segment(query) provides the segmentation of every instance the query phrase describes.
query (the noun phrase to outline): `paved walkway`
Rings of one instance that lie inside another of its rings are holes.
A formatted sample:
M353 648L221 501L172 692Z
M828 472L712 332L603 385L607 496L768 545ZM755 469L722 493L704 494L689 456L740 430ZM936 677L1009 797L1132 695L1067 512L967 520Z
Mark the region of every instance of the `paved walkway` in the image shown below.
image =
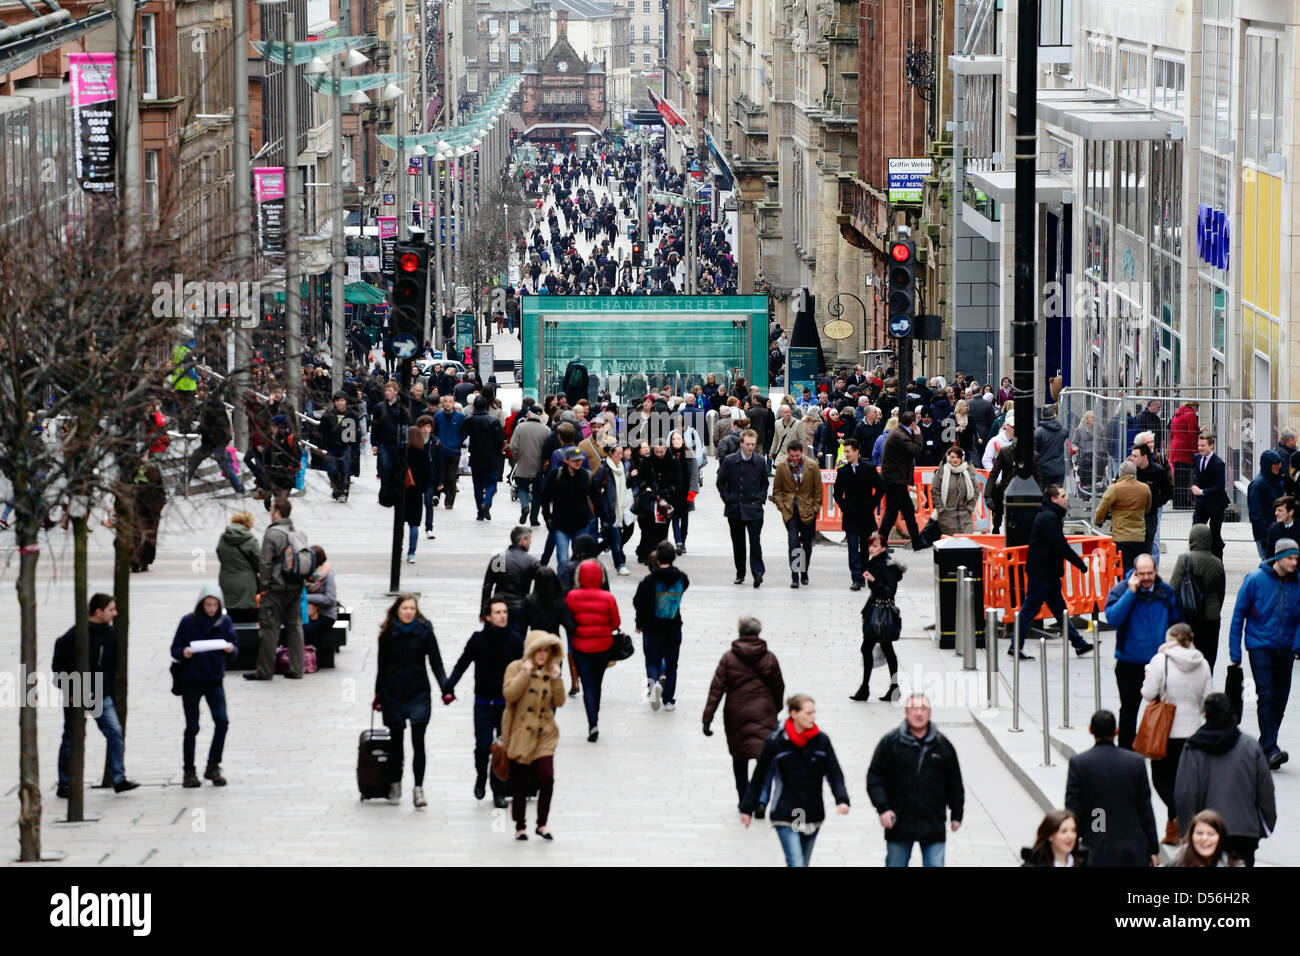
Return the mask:
M356 799L356 736L370 722L377 628L387 605L389 512L376 506L371 459L364 476L348 505L330 502L322 473L311 472L307 497L295 499L295 522L328 551L344 602L355 607L355 629L335 668L296 682L248 683L235 676L225 682L232 724L223 765L231 785L190 791L180 787L183 717L169 689L168 650L176 622L218 570L213 548L229 515L243 504L228 496L174 501L165 512L159 559L150 572L133 577L133 626L127 768L143 786L129 795L90 790L86 804L101 820L74 826L57 824L64 807L52 794L62 715L56 706L41 709L39 727L46 848L80 864L423 864L436 863L781 864L779 845L762 821L746 832L737 821L730 766L720 722L712 739L700 734L700 717L713 667L733 637L738 616L753 612L766 623L765 635L782 662L789 692L810 692L819 700L819 724L832 736L854 803L850 816L830 819L817 846L817 864L883 865L882 830L865 794L865 772L877 739L902 719L900 706L847 700L857 683L860 595L849 593L843 549L818 546L811 562L812 587L792 592L778 564L785 534L771 518L763 534L770 575L762 590L733 586L728 538L708 468L682 567L694 581L683 606L686 634L677 711L652 713L641 700L641 653L614 668L605 683L600 743L587 744L581 702L573 699L561 710L552 844L513 842L508 814L473 798L471 677L462 682L460 701L436 710L428 734L427 811L412 808L408 767L401 807ZM503 493L491 524L474 521L466 479L460 507L436 514L437 541L421 540L415 566L402 564L402 586L418 590L450 666L474 627L483 567L507 540L512 508ZM966 825L950 840L948 862L958 866L1014 865L1036 826L1041 810L984 741L967 707L936 699L935 720L956 742L967 784ZM931 601L930 556L899 553L913 569L900 593L907 626L898 650L906 673L922 684L941 682L950 654L937 651L921 628ZM48 666L54 638L72 623L70 536L54 531L40 562L40 660ZM17 719L11 702L0 730L0 793L5 797L1 842L11 854L17 842ZM101 528L91 536L91 590L111 581L110 534ZM17 672L17 614L0 615L0 667L7 676ZM13 594L12 539L1 539L0 594ZM623 613L630 616L635 576L612 582ZM103 738L90 726L88 767L102 766ZM200 756L211 736L205 711Z

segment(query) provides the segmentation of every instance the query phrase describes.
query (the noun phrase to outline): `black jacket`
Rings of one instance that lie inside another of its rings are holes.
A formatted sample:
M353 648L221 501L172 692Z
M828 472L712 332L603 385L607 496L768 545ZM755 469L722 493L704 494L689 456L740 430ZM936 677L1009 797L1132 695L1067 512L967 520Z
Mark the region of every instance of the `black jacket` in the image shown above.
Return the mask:
M503 447L506 441L503 427L497 418L484 409L476 411L461 424L462 436L467 437L471 469L479 471L489 471L495 469L499 476L503 458Z
M1143 867L1148 865L1149 857L1158 853L1158 840L1145 761L1141 756L1105 741L1069 759L1065 799L1065 806L1074 812L1079 822L1080 839L1090 850L1090 866L1119 867ZM1098 820L1104 820L1104 827L1093 826Z
M494 701L501 700L504 672L509 663L523 656L523 641L507 628L497 628L485 623L483 629L471 635L447 682L447 692L454 692L455 686L471 663L475 665L474 691L475 697Z
M1045 500L1036 514L1031 531L1026 561L1030 576L1041 576L1059 581L1064 573L1064 562L1068 562L1085 572L1089 566L1070 546L1063 530L1064 510L1049 500Z
M964 809L964 789L957 755L950 741L931 722L925 739L918 739L905 724L883 736L877 745L866 777L867 793L879 815L892 810L896 815L895 825L884 833L888 842L918 841L924 844L946 841L948 813L954 821L962 821Z
M500 598L505 600L512 614L517 614L522 608L525 599L530 592L533 580L540 566L538 559L520 546L511 544L506 550L495 556L489 562L482 589L480 614L486 616L491 598Z
M839 467L834 486L833 497L841 515L843 530L861 535L876 530L875 510L881 490L879 477L876 469L867 458L860 458L855 472L852 466L846 463Z
M1203 493L1196 499L1198 503L1203 503L1213 512L1220 512L1226 509L1229 503L1226 487L1226 467L1224 461L1214 452L1208 457L1203 473L1200 469L1202 459L1200 455L1193 456L1190 484L1200 487Z
M767 737L758 758L753 777L739 805L740 813L752 814L766 785L770 770L774 770L778 781L773 797L774 804L769 810L769 817L773 823L792 823L797 818L806 823L822 823L825 817L822 787L824 780L829 782L836 804L851 804L843 775L828 735L820 732L800 748L792 742L784 728L780 728Z
M899 425L888 434L884 444L880 474L882 482L910 486L913 482L916 457L922 452L924 442L921 434L913 435L909 429Z
M199 429L201 445L205 448L214 449L224 449L231 439L230 423L223 403L213 395L205 399L199 414Z
M866 615L871 604L893 601L902 578L906 572L906 566L891 557L887 550L867 560L864 570L872 575L872 580L868 582L869 596L861 614Z
M563 465L548 476L543 493L542 512L548 527L570 535L587 528L594 514L589 497L591 474L582 468L571 474L567 465Z
M425 663L426 657L440 687L446 693L447 683L437 642L431 623L426 618L416 617L409 626L396 621L391 628L380 636L378 651L378 665L375 684L375 692L386 706L390 703L403 704L430 694L431 690Z
M92 681L95 675L103 675L103 685L107 696L113 696L116 666L116 633L111 624L88 622L89 667ZM54 674L70 674L76 672L75 651L75 628L69 630L55 641L52 668Z
M725 504L724 513L725 518L749 521L761 519L768 489L767 460L756 451L747 462L739 451L728 455L723 459L716 479L718 491Z
M341 456L347 448L359 444L361 432L358 416L352 412L347 410L341 413L331 409L321 416L319 427L320 442L325 451L334 456ZM346 438L350 432L351 439Z
M635 614L635 627L640 630L657 633L670 632L680 632L682 625L680 610L681 600L690 583L688 576L674 565L653 567L650 572L639 584L633 599Z
M400 426L409 424L409 419L399 400L392 405L382 402L374 410L372 418L372 425L371 444L377 446L383 445L391 447L396 446L400 438Z

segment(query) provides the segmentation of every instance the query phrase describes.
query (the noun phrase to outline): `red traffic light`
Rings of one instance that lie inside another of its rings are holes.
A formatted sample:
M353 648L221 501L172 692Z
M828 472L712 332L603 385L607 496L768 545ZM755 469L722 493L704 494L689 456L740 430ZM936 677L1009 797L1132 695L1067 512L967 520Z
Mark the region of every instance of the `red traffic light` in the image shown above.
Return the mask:
M907 244L901 242L897 242L891 245L890 253L892 258L896 261L902 263L907 261L911 255L911 251Z
M414 253L403 253L399 258L399 268L404 272L414 272L418 270L420 265L419 256Z

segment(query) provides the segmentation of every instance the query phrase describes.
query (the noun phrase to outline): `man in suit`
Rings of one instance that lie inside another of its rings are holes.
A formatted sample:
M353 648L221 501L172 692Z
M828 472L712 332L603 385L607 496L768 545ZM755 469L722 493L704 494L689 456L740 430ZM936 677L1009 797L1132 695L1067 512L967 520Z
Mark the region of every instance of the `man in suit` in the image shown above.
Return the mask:
M1064 805L1077 816L1080 839L1089 850L1089 866L1112 867L1158 866L1158 839L1145 760L1139 755L1115 747L1116 718L1112 712L1101 709L1092 716L1089 729L1095 740L1094 748L1070 758Z
M842 528L845 532L852 591L863 589L863 572L868 559L868 539L878 531L875 513L881 490L880 481L875 467L861 458L861 446L856 439L851 438L844 441L845 463L838 469L833 496L841 515Z
M750 550L749 561L755 588L760 588L765 570L761 549L761 533L768 486L767 461L756 452L757 434L753 429L745 428L740 434L740 450L727 455L722 461L716 481L719 494L725 504L724 515L729 522L736 574L735 584L744 584L747 536Z
M1212 553L1222 560L1224 549L1221 528L1229 501L1226 489L1226 467L1224 461L1215 454L1215 439L1213 435L1203 434L1198 437L1198 454L1194 457L1191 492L1195 499L1193 524L1209 524L1212 536Z

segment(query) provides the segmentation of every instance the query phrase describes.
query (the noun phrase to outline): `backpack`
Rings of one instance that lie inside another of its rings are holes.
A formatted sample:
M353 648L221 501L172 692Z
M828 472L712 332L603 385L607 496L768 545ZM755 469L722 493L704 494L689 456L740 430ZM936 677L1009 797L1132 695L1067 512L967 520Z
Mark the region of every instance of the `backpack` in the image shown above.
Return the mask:
M281 556L281 571L283 579L290 584L302 583L308 579L316 569L316 561L315 554L310 547L305 536L302 532L296 530L287 532L287 542Z
M1178 602L1185 618L1200 618L1204 603L1204 590L1193 572L1190 561L1188 561L1186 569L1178 590Z

